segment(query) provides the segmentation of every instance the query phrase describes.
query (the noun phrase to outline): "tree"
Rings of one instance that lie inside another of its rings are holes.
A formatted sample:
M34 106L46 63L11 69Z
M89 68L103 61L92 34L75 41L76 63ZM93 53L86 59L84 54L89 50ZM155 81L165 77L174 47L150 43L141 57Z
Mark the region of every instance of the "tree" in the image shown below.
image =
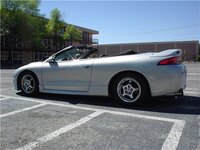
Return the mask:
M39 42L38 39L40 39L40 35L39 33L41 28L39 18L38 20L39 13L39 9L40 0L28 0L24 1L6 0L1 0L0 7L0 11L1 15L0 19L1 23L0 35L6 36L13 37L13 36L19 41L29 42L32 46ZM10 44L8 61L11 62L11 60L12 44Z
M35 17L39 15L39 9L38 9L40 2L39 0L28 0L24 1L2 0L1 3L0 11L1 13L1 30L0 34L3 35L15 35L17 38L25 40L28 39L32 39L32 34L36 33L34 31L38 29L36 21L38 21L39 20Z
M67 25L66 29L63 36L64 40L66 40L72 42L73 45L73 41L78 41L82 40L82 33L79 29L72 25Z
M60 12L57 8L52 10L50 15L50 19L47 24L46 26L47 30L47 32L52 36L54 43L53 41L56 50L58 49L58 45L59 39L61 39L60 31L63 25L63 23L62 16Z

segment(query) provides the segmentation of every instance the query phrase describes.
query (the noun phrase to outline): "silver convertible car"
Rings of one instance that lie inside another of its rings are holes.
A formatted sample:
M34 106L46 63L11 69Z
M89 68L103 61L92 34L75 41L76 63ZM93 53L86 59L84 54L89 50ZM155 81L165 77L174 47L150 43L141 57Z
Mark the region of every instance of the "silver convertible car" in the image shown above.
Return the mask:
M39 92L48 93L81 95L110 96L123 103L130 104L142 103L149 95L153 97L158 96L177 94L182 94L186 86L186 68L181 62L181 50L175 49L166 50L161 52L136 54L129 51L112 56L98 55L98 50L92 47L76 46L70 46L56 53L43 62L35 62L18 68L14 73L14 81L15 89L20 90L24 95L29 96L35 95Z

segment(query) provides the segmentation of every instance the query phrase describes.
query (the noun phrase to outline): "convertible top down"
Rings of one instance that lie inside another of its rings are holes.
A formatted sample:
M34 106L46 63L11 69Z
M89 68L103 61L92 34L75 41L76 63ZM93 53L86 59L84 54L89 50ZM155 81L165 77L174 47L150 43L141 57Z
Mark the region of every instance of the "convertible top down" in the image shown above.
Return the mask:
M133 104L143 102L149 96L159 96L180 93L186 88L186 69L184 65L181 61L181 56L182 54L180 49L171 49L160 52L136 54L134 51L129 51L119 54L110 57L98 54L98 50L92 47L78 46L70 46L56 53L43 62L37 62L28 64L17 69L14 74L14 85L17 90L21 90L24 95L33 96L39 92L50 93L81 95L113 96L113 97L121 102L128 104Z

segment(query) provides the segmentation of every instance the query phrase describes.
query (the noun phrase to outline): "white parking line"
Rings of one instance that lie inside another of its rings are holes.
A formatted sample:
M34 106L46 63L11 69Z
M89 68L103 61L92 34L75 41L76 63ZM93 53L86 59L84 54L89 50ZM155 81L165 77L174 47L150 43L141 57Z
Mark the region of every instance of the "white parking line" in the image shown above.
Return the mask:
M81 125L98 116L103 113L102 111L98 111L96 112L95 112L81 119L74 123L72 123L68 125L66 125L66 126L55 131L40 138L39 138L34 142L29 143L26 145L24 145L24 146L17 149L15 150L30 150L37 146L39 144L41 144L51 140L54 138L58 137L58 136L67 132Z
M18 110L4 114L0 115L0 118L6 117L12 115L26 111L40 107L47 105L48 104L39 104L37 105L36 105L29 107Z
M185 122L181 121L179 122L175 122L169 134L168 135L168 136L164 143L162 147L162 150L176 150L177 146L178 146L179 140L183 131L184 125L185 127Z
M199 95L200 93L199 89L193 88L187 88L184 90L184 94L194 94Z
M167 118L152 116L136 114L129 113L116 111L108 110L93 108L86 107L82 106L77 106L69 104L65 104L57 103L46 101L36 100L32 98L23 98L8 96L3 95L1 96L12 98L26 101L35 102L52 105L66 107L70 108L86 110L91 111L108 113L118 115L128 116L133 117L144 119L154 120L161 121L170 122L174 123L171 130L162 147L162 150L168 150L169 148L173 150L173 149L175 150L178 145L183 130L185 125L185 121L184 120L180 120L176 119Z
M158 117L145 115L135 114L123 112L108 110L101 109L97 108L92 108L88 107L80 106L69 104L64 104L52 102L46 101L38 100L31 98L16 97L3 95L0 95L1 96L10 98L15 99L27 101L32 102L34 102L46 104L59 106L72 108L77 109L79 109L91 111L102 111L108 113L119 115L121 115L133 117L148 119L162 121L172 122L181 121L177 119L172 119L168 118Z
M187 91L198 91L198 89L196 88L191 88L187 87L184 91L186 90Z
M185 90L184 93L185 94L192 94L199 95L200 93L200 92L193 91L189 91Z
M3 97L5 98L1 98L0 101L2 101L10 98L6 97Z
M193 78L187 78L187 81L200 81L200 78L197 79Z
M198 73L187 73L187 75L191 75L192 77L192 75L197 76L199 76L200 74Z

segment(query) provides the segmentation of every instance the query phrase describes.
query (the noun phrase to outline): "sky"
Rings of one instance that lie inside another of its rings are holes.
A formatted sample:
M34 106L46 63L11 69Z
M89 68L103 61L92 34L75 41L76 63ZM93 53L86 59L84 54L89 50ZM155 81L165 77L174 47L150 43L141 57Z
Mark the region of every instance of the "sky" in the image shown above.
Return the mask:
M200 1L83 1L45 0L41 0L40 9L40 13L44 15L49 18L51 10L57 7L61 12L64 21L68 23L88 28L99 31L99 34L94 36L94 38L98 39L100 44L130 43L149 42L176 41L196 40L200 41Z

